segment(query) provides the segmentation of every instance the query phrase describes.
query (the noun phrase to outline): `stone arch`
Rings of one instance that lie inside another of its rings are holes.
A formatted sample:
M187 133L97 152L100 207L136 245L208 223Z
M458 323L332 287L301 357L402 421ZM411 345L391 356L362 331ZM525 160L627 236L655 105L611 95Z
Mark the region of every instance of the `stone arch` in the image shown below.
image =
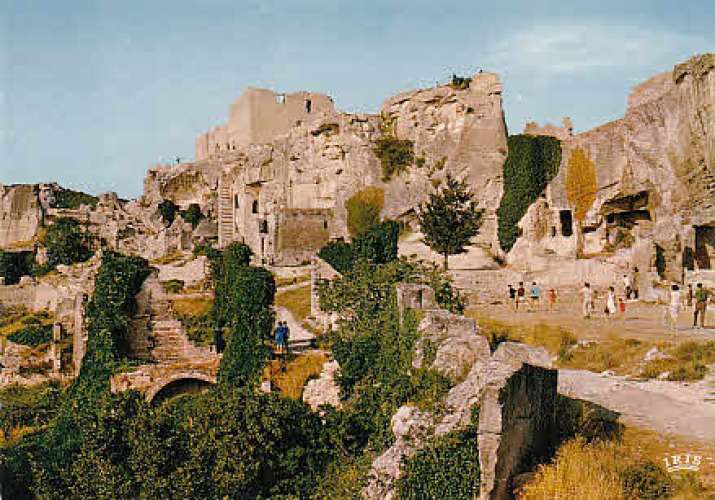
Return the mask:
M212 385L216 383L216 377L217 376L198 371L179 371L168 375L157 380L146 390L145 395L147 401L152 402L161 391L174 383L184 381L196 381L205 383L208 385Z

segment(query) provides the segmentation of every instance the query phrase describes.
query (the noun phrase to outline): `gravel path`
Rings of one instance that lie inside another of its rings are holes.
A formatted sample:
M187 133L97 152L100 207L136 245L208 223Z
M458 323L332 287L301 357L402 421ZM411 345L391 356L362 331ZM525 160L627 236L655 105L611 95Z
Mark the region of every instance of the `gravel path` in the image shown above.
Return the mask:
M686 383L659 381L637 381L617 376L606 376L583 370L560 369L559 374L559 392L565 395L590 401L620 413L624 423L653 430L660 433L679 436L701 442L715 443L715 378L712 374L703 380L696 383Z
M280 306L275 306L276 314L276 321L283 321L287 322L290 332L290 340L292 341L309 340L315 338L315 335L306 329L302 327L300 323L296 320L290 311L284 307Z

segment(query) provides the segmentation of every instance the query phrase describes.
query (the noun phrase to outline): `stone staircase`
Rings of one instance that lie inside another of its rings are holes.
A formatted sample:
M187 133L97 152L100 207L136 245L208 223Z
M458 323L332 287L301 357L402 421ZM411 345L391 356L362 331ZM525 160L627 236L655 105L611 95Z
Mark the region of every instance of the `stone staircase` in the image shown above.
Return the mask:
M218 216L219 246L224 247L234 240L233 227L234 223L233 216L233 203L230 185L222 179L219 183Z
M210 348L197 346L189 340L181 322L175 318L170 301L156 276L151 276L145 285L150 293L150 325L153 342L151 354L153 360L160 363L179 363L191 361L206 360L217 356Z
M306 351L314 349L314 339L289 339L288 344L288 351L294 354L301 354L306 352Z

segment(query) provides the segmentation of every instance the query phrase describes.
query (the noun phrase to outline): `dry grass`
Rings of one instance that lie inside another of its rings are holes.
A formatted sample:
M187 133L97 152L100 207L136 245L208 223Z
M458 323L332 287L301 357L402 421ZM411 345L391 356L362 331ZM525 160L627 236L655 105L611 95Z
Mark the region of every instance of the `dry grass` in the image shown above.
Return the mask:
M553 463L540 467L534 479L525 485L517 497L523 500L559 499L619 500L623 498L617 467L619 457L616 447L611 443L601 441L588 446L582 439L574 439L560 447Z
M213 300L205 298L177 298L172 301L173 304L173 308L177 315L181 315L196 316L208 313L211 309L213 304Z
M530 345L543 347L557 357L557 366L563 368L582 369L597 372L610 370L620 375L637 375L644 376L639 367L646 353L654 346L662 350L670 344L648 342L630 338L624 338L612 334L586 345L577 345L578 335L569 329L540 322L531 325L515 326L483 316L471 310L466 314L476 319L483 333L492 343L497 339L522 342ZM692 356L684 355L677 358L680 365L684 366L691 362ZM712 355L715 363L715 344L713 342ZM658 371L648 375L652 377L658 376ZM691 353L698 350L689 349ZM699 352L706 350L701 348Z
M284 277L280 277L276 278L276 285L278 288L286 286L294 285L295 284L308 282L312 279L310 275L302 275L304 276Z
M284 372L281 368L281 364L279 360L273 360L267 368L266 378L270 379L274 386L278 387L285 396L294 399L299 400L302 398L303 388L310 377L317 376L321 373L323 365L327 360L327 355L320 353L307 353L297 357L288 363Z
M291 290L277 293L275 299L276 306L284 307L289 310L298 322L302 322L310 315L311 305L311 289L309 285Z
M184 258L184 253L179 250L173 250L165 255L151 261L154 264L160 265L164 265L174 263L179 261Z
M709 451L682 444L678 446L653 432L627 428L621 441L598 441L588 444L581 438L575 438L562 445L551 463L540 467L534 477L524 485L518 495L518 499L573 499L614 500L630 498L623 493L623 482L624 472L634 465L648 461L661 468L664 457L674 454L698 453L705 458ZM661 475L672 480L671 489L673 498L685 500L708 498L707 484L712 485L711 478L694 473L668 475L663 468Z
M715 363L715 341L701 342L687 341L664 351L670 358L650 361L643 368L641 376L645 378L655 378L662 374L667 373L667 379L674 381L692 381L702 379L709 371L707 365Z

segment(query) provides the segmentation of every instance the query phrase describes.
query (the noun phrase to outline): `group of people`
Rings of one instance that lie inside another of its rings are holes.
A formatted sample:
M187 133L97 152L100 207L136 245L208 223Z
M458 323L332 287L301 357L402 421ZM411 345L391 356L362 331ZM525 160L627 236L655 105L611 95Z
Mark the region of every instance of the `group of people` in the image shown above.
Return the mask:
M624 317L626 310L626 303L623 296L616 297L615 286L609 286L605 299L603 311L607 318L613 317L619 313ZM586 282L580 292L582 303L582 316L587 319L591 317L596 310L596 294L590 283ZM625 299L633 297L633 290L626 288L625 294Z
M671 287L669 301L663 312L663 324L674 332L676 331L678 319L683 303L688 308L692 308L693 314L693 322L692 327L696 329L703 329L705 326L705 316L709 299L709 292L703 287L702 283L697 283L694 290L692 284L688 284L687 290L684 297L679 285L673 284Z
M276 353L282 353L286 352L286 349L290 335L290 329L285 321L279 321L274 332L274 338L276 346Z
M542 288L534 281L531 285L527 299L526 289L523 282L519 282L518 287L514 288L510 283L508 286L508 293L509 299L512 304L515 311L518 311L520 306L524 309L533 311L541 309L542 299ZM547 296L549 311L553 311L556 305L557 297L556 289L551 288L547 292Z

